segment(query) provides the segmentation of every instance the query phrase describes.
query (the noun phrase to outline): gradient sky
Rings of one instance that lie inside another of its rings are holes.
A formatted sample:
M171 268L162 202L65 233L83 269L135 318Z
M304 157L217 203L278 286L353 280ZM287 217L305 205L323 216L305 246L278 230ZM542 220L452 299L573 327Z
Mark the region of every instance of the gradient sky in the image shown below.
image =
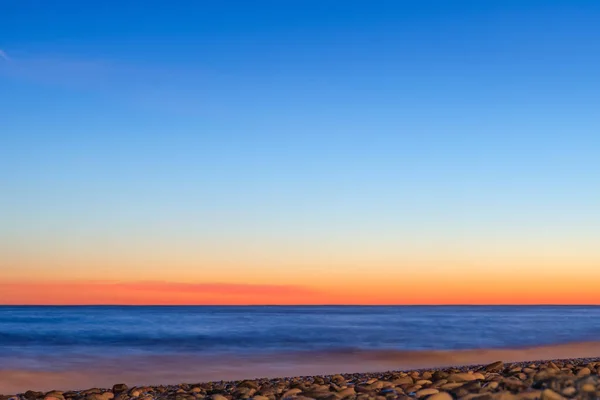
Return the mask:
M600 22L600 1L428 1L177 1L57 1L7 0L0 3L0 304L405 304L600 303Z

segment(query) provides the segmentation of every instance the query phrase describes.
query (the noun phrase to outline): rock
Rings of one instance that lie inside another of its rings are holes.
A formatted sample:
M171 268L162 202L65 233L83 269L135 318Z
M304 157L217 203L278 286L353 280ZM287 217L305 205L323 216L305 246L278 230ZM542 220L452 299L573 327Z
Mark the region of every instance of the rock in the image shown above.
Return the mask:
M257 390L259 389L259 385L255 382L250 380L245 380L236 385L239 387L245 387Z
M504 363L501 361L497 361L487 365L483 368L486 372L498 372L504 369Z
M342 375L338 374L331 377L331 381L339 385L340 385L346 382L346 380Z
M439 390L431 388L425 388L427 389L422 389L417 391L415 394L415 395L417 398L421 398L426 396L439 393Z
M513 377L509 377L511 378L504 378L502 382L503 385L507 388L511 390L520 390L524 389L528 386L518 379Z
M591 372L590 368L584 367L577 372L576 376L578 377L582 377L587 376L591 374Z
M112 389L112 392L116 394L129 390L128 386L126 384L120 383L122 384L115 384Z
M581 391L590 393L591 392L595 392L596 390L595 385L594 385L590 383L586 383L581 386Z
M302 390L297 388L293 388L293 389L288 390L282 395L282 399L284 399L292 397L299 394L300 393L302 393ZM212 399L215 400L217 399Z
M39 399L44 397L44 393L35 391L27 390L23 395L23 397L27 400L34 400Z
M357 393L370 393L373 391L371 390L365 386L361 385L358 385L354 386L354 388Z
M577 392L576 388L571 386L572 387L567 387L562 390L562 394L565 396L569 397L574 396Z
M114 394L111 392L106 392L104 393L93 393L89 394L84 398L87 400L110 400L114 398Z
M449 375L449 373L445 371L434 371L432 375L433 375L432 378L437 381L437 380L446 379Z
M564 400L565 398L558 393L557 393L550 389L546 389L542 391L540 399L543 400Z
M102 392L103 391L97 388L92 388L84 391L80 392L80 394L86 396L84 395L95 394L101 394Z
M541 395L541 392L539 391L530 391L526 392L522 392L518 394L518 398L524 400L536 400L540 399Z
M517 396L510 392L501 392L494 394L493 400L517 400Z
M412 385L414 386L410 386L403 390L405 391L405 392L410 394L411 393L415 393L419 390L422 389L422 386L418 385Z
M491 394L487 393L472 393L464 396L460 397L461 400L493 400L493 396Z
M384 382L380 381L375 381L366 386L367 389L371 391L376 391L374 390L382 389L384 386Z
M247 387L238 387L233 394L234 394L234 398L236 398L245 399L251 397L255 392L256 394L256 389Z
M408 376L404 376L406 377L400 377L393 380L392 381L393 384L399 386L403 384L410 384L410 385L414 384L414 379Z
M213 394L211 397L212 400L229 400L228 398L220 394Z
M440 392L435 394L434 394L427 398L427 400L453 400L452 396L446 392Z
M547 363L548 368L556 370L560 370L560 368L553 362L551 361Z
M354 387L349 387L345 389L343 389L337 393L343 398L355 395L356 393Z
M450 382L465 382L472 381L478 379L474 374L470 373L456 373L449 375L446 379Z
M441 385L439 389L449 391L455 389L464 385L464 383L462 382L454 382L452 383L448 383Z
M59 391L49 391L51 392L47 392L44 397L44 400L65 400L65 398L63 394L63 392Z
M430 380L422 379L417 381L416 380L415 384L423 386L427 385L431 385L433 383Z

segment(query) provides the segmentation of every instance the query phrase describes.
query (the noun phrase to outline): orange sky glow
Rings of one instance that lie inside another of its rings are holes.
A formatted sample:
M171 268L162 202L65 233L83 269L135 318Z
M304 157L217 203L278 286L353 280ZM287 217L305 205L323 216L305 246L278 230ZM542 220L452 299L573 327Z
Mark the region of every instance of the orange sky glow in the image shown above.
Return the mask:
M355 283L351 285L309 286L265 284L189 283L140 281L122 282L88 281L32 282L0 282L0 303L12 305L42 305L46 304L65 305L117 304L136 305L277 305L304 304L308 305L331 304L361 304L374 305L397 304L600 304L595 284L577 279L566 281L543 281L535 286L532 282L509 282L505 280L498 282L482 279L448 282L433 279L428 282L383 282L379 284L373 282Z

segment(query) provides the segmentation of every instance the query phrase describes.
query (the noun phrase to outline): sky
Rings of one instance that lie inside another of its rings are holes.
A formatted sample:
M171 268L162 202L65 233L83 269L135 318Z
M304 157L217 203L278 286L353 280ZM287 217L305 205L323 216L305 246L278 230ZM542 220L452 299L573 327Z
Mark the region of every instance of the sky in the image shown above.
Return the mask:
M147 1L5 0L0 7L0 304L600 304L600 73L600 3L596 1L513 0L291 1Z

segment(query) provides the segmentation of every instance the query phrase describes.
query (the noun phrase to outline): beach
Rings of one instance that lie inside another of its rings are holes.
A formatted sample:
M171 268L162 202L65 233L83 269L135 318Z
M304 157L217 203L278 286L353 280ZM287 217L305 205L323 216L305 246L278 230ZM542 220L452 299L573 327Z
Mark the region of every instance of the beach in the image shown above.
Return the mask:
M54 390L46 392L28 390L16 395L0 395L0 400L117 400L137 399L144 400L164 399L187 400L205 399L218 400L248 399L261 400L326 400L408 399L449 400L455 399L502 400L534 399L549 400L574 399L600 399L600 358L581 358L557 360L535 361L515 363L493 362L489 364L437 369L424 369L375 373L356 373L278 378L268 378L234 381L218 381L155 386L143 385L131 387L123 383L113 385L110 389L92 388L81 390Z

